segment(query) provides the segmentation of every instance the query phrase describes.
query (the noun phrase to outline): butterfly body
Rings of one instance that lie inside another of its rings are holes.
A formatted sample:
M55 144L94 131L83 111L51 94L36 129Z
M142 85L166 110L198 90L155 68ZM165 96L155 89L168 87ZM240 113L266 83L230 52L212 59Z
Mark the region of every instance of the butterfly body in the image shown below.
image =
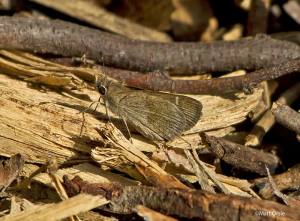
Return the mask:
M146 137L154 141L168 141L172 140L195 125L199 119L201 115L202 106L200 102L192 98L180 95L134 89L126 87L120 83L108 80L100 77L96 82L96 87L100 94L103 96L104 102L108 109L122 118L132 126L145 137Z

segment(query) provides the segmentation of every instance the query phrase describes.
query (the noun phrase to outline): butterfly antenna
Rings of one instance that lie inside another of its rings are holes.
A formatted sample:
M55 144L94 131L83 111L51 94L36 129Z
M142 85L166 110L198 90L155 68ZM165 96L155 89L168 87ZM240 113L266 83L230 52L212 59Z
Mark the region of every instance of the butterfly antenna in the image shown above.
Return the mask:
M107 86L107 74L104 70L104 85ZM104 67L105 66L104 63L104 58L102 55L102 66Z
M97 88L97 84L99 80L99 77L97 73L94 73L94 77L95 81L94 79L95 83L96 88Z
M111 120L108 110L108 104L106 98L104 97L103 99L106 112L106 116L107 116L109 122L111 122ZM109 86L107 84L108 82L107 77L107 73L104 71L103 71L104 73L104 85L105 87ZM104 69L105 65L104 62L104 58L102 55L102 65L103 69ZM106 96L105 94L104 96Z

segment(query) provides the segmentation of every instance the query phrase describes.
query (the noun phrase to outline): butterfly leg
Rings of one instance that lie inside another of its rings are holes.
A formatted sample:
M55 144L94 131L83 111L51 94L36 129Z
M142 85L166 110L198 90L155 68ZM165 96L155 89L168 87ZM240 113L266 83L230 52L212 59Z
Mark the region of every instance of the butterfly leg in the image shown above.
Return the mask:
M131 134L128 126L125 118L123 117L125 116L121 116L122 119L126 127L126 129L128 133L129 137L129 141L133 144L133 142Z
M111 121L111 120L108 110L108 104L106 100L104 98L104 104L106 112L106 115L109 121L110 123Z
M167 146L168 148L168 144L164 142L160 141L151 141L154 142L158 147L158 153L160 152L165 153L168 158L169 158L168 152L166 148L164 147ZM162 169L165 169L167 165L167 161L163 162L162 162L160 166Z
M79 113L83 113L89 110L90 108L91 110L91 108L95 103L99 103L99 101L93 101L95 102L91 102L89 106L86 108L80 111Z
M166 143L163 141L151 141L154 142L156 144L159 150L164 152L165 150Z
M99 103L100 103L101 99L101 95L98 100L90 103L90 105L88 107L78 113L82 113L82 118L83 118L81 126L80 131L79 137L81 137L83 132L83 129L85 121L85 115L84 115L86 111L92 108L92 107L95 103L97 104L94 110L92 111L95 112L97 108Z

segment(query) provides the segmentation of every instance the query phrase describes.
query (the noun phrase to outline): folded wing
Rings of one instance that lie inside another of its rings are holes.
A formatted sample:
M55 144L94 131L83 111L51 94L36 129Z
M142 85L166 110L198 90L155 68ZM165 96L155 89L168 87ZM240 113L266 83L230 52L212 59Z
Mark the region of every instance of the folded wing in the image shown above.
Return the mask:
M201 116L202 110L202 104L198 101L190 97L175 94L171 94L158 92L149 92L155 96L158 96L174 104L182 111L185 116L186 120L183 131L189 130L191 128L197 123Z
M171 140L178 136L184 131L187 126L186 116L184 115L190 116L190 111L184 108L180 108L172 102L159 96L151 95L151 94L138 91L136 91L129 93L119 102L119 106L118 110L121 117L122 116L138 131L146 137L152 140L159 140L157 141L167 140L165 141ZM188 117L189 121L193 122L192 118ZM192 123L188 123L189 125Z

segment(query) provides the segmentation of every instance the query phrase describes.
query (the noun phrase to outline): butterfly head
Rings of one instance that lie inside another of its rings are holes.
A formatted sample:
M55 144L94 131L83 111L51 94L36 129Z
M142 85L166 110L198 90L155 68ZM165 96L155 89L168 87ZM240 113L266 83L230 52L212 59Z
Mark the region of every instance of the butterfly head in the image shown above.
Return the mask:
M105 96L107 94L107 90L108 82L106 76L105 77L103 76L96 76L96 77L95 83L96 89L101 95Z

